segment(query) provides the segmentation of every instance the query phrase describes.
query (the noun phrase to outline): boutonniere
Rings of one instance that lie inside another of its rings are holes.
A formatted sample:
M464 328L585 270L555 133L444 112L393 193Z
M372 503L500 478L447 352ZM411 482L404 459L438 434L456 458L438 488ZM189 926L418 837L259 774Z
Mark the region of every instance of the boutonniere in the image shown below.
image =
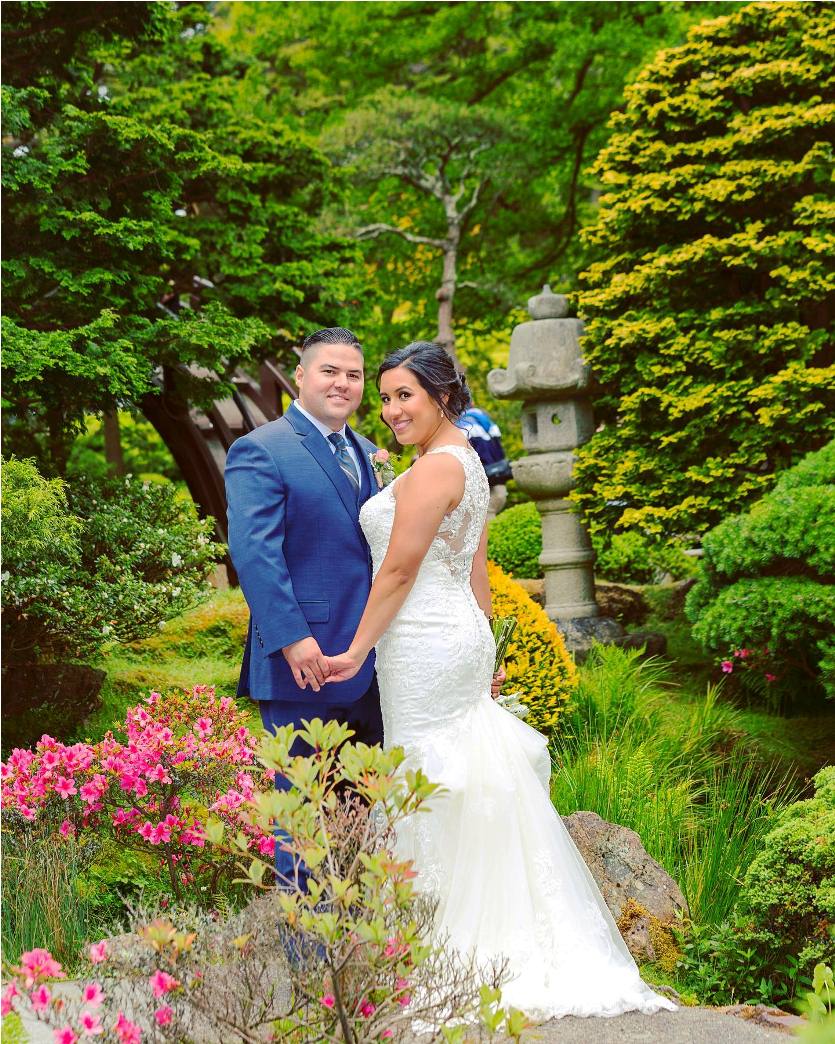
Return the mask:
M393 481L396 477L392 462L391 454L386 449L379 449L374 452L369 454L369 457L378 487L378 489L382 489Z

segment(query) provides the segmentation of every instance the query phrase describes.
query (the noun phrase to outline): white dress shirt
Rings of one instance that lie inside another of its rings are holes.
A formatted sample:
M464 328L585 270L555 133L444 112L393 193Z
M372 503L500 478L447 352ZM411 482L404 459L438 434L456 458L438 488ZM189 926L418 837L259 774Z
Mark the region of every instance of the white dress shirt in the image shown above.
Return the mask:
M333 442L327 437L335 432L311 414L300 405L299 401L295 399L293 406L322 434L333 454L336 455L337 449ZM353 443L347 434L347 425L343 424L342 428L338 432L346 441L348 453L355 465L360 482L361 492L364 484L364 470L361 463L358 459Z

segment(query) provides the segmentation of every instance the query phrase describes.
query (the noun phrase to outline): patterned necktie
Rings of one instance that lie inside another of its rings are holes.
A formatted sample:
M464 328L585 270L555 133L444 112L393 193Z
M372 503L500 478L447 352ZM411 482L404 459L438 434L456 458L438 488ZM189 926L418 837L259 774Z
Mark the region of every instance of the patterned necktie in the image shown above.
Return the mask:
M340 432L335 432L327 436L336 448L335 456L340 466L343 471L351 481L353 486L358 495L360 486L358 473L355 465L348 451L348 442Z

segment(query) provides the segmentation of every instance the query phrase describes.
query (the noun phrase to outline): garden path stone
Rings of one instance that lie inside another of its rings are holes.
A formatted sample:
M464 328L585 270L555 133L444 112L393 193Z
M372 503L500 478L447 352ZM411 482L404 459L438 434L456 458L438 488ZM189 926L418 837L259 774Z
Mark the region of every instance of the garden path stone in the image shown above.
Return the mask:
M646 1015L634 1012L611 1018L582 1018L568 1017L543 1024L526 1032L522 1038L525 1044L758 1044L777 1044L785 1033L775 1029L768 1029L732 1015L707 1008L681 1007L676 1011Z

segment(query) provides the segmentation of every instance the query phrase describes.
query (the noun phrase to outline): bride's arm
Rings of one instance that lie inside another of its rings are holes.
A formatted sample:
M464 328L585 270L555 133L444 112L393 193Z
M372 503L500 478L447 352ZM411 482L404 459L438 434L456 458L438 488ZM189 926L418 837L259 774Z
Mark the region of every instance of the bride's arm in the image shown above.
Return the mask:
M477 602L488 619L492 616L492 609L491 594L487 570L487 525L483 530L478 548L474 557L471 573L471 587Z
M335 673L328 681L338 681L351 676L353 664L359 668L402 606L415 582L419 568L438 530L444 516L460 502L464 489L464 475L461 463L447 453L422 456L398 483L394 522L387 552L372 586L370 594L356 633L348 651L334 663Z

